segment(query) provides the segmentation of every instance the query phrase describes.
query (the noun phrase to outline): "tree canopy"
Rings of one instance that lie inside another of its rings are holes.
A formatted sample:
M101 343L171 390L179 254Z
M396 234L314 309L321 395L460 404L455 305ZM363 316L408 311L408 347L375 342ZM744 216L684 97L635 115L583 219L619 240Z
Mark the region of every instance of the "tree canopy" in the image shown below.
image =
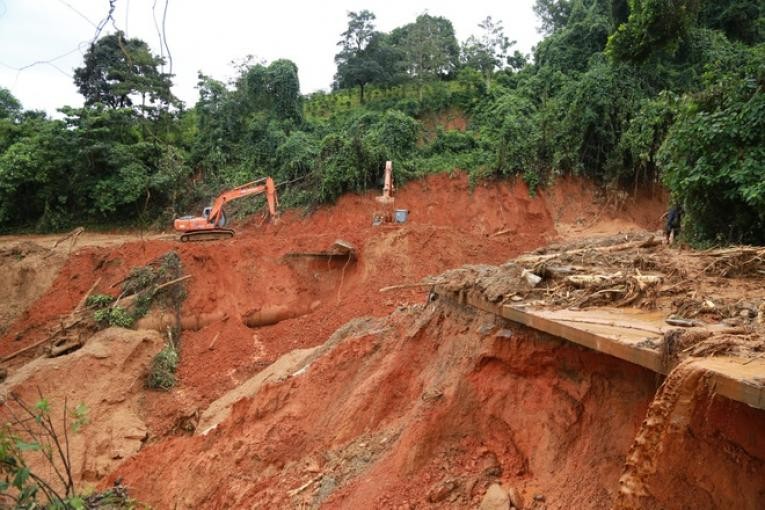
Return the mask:
M298 67L288 59L257 63L249 58L235 67L233 79L224 82L200 72L197 103L185 107L171 95L172 80L148 44L118 32L101 37L89 49L74 77L85 103L83 108L63 107L60 121L24 108L7 89L0 88L0 222L6 228L60 229L82 222L168 225L173 216L203 207L220 190L269 174L277 180L283 205L311 206L378 184L387 159L395 159L398 182L430 172L459 168L468 171L472 181L519 175L535 190L562 174L578 174L612 187L666 186L675 201L686 206L686 238L699 243L765 242L765 187L764 20L761 0L536 0L534 7L545 35L529 56L512 50L512 34L505 31L502 21L488 16L460 43L450 20L425 13L387 33L377 29L374 13L365 10L348 13L346 28L339 35L333 91L301 95ZM239 203L240 212L257 210L258 201Z
M91 45L85 55L83 67L77 68L74 73L74 81L88 106L100 103L111 108L123 108L133 106L135 101L140 99L139 108L146 109L150 104L167 105L177 102L171 91L172 82L169 75L163 73L158 69L164 62L160 57L153 55L145 42L136 38L126 39L123 32L117 32L103 37Z

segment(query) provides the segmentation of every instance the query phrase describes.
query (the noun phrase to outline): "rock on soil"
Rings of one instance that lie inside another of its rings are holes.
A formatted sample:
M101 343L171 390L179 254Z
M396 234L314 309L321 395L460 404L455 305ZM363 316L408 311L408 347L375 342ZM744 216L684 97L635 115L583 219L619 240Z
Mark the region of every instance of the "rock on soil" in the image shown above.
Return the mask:
M165 341L154 331L134 331L117 328L109 328L94 335L84 347L69 355L53 358L39 358L12 372L0 388L0 393L5 399L12 392L18 394L27 404L34 405L42 397L49 401L54 422L60 429L63 425L63 411L65 399L68 404L70 419L72 409L83 403L87 411L87 423L76 433L69 432L71 461L75 480L94 484L110 473L122 460L138 452L147 438L148 431L144 422L142 406L144 376L152 358L162 347ZM49 470L39 457L31 463L33 469L43 473ZM7 406L14 406L11 401L0 408L0 416L4 420L9 418Z
M510 507L510 500L508 494L500 485L495 483L490 486L480 503L479 510L508 510Z

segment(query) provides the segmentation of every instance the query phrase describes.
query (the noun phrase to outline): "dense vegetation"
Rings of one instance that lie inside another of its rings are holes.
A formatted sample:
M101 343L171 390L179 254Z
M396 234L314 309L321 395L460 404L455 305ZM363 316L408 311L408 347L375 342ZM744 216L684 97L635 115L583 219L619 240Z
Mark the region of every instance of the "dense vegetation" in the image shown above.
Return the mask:
M760 0L537 0L535 6L545 37L528 57L515 51L500 22L486 17L474 35L459 44L450 20L427 14L386 34L376 30L373 12L349 12L347 30L340 35L332 93L300 94L297 66L287 59L266 63L242 62L230 84L200 74L198 103L188 109L171 94L171 77L160 72L162 62L145 43L114 32L92 45L74 79L86 102L83 108L62 107L65 118L56 121L39 112L26 111L8 91L0 88L0 219L5 228L58 229L85 222L167 225L174 215L198 209L217 191L267 174L275 177L286 205L310 205L333 200L342 192L362 190L378 183L385 159L394 159L399 180L441 170L465 169L475 180L520 175L534 188L568 172L628 187L662 181L687 211L687 234L692 241L765 243L765 8ZM469 119L466 131L444 130L435 119L453 115Z

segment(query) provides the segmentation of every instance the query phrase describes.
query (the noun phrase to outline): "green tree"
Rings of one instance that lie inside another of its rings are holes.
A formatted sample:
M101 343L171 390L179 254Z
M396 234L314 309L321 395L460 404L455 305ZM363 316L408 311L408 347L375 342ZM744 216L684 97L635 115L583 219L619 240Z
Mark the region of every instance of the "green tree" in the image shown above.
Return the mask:
M730 39L741 41L747 44L754 44L765 41L765 4L760 0L717 0L704 2L700 14L702 24L707 27L723 31Z
M267 111L279 120L289 122L296 127L302 123L302 100L297 66L292 61L285 59L279 59L266 66L260 64L244 67L241 74L235 83L236 91L233 99L238 102L238 106L243 114L247 113Z
M21 114L22 110L22 105L12 94L9 90L3 87L0 87L0 119L17 120Z
M7 88L0 87L0 155L16 141L22 132L22 128L19 124L22 116L22 108L21 104L11 93Z
M571 10L571 0L536 0L533 7L534 12L539 18L541 22L540 31L547 34L552 33L566 26Z
M42 226L59 227L66 223L74 212L84 201L72 202L72 189L83 183L79 179L82 174L80 170L81 166L76 159L76 134L66 129L66 125L61 121L42 122L33 130L22 136L5 150L0 157L0 220L6 225L17 225L32 226L42 218ZM87 188L82 187L80 193Z
M429 81L448 77L455 73L459 65L459 48L451 21L445 18L422 14L416 18L415 22L396 29L391 33L391 41L404 51L407 72L417 83L421 100L424 83Z
M334 56L337 67L334 84L335 89L349 88L359 86L360 102L364 104L364 90L366 85L378 81L383 81L384 70L378 59L377 51L381 44L382 35L375 30L374 22L375 16L371 11L363 10L357 13L352 11L348 13L348 26L345 32L341 33L342 39L337 43L342 49Z
M680 40L687 34L689 29L695 24L701 6L702 0L629 0L629 16L627 22L620 25L616 31L609 38L606 52L619 61L643 62L656 51L666 47L675 48Z
M162 108L179 102L171 93L172 82L169 75L161 72L158 68L164 63L161 58L152 54L149 47L144 41L134 38L126 39L123 32L119 31L101 38L92 44L86 53L83 67L75 69L74 80L80 92L84 96L86 107L99 103L111 108L122 108L133 107L137 100L139 110L149 111L155 103Z
M491 80L495 71L503 68L508 61L508 49L516 43L505 36L501 21L494 22L488 15L478 26L482 31L480 37L471 36L463 43L461 61L463 65L474 68L480 71L484 78L487 90L491 90ZM517 59L513 62L517 64Z
M678 108L677 119L672 125L659 151L658 158L664 181L677 199L683 203L688 214L689 234L692 239L702 241L765 244L765 129L765 43L749 49L740 48L734 55L720 55L716 63L710 67L705 77L706 87L701 93L685 95Z
M348 13L348 28L341 34L342 38L337 44L341 47L340 52L334 56L338 68L335 78L336 88L346 88L357 85L360 87L360 101L364 103L364 86L373 81L382 73L381 67L367 50L372 40L380 35L375 29L374 22L376 18L372 11L363 10L357 13L352 11Z

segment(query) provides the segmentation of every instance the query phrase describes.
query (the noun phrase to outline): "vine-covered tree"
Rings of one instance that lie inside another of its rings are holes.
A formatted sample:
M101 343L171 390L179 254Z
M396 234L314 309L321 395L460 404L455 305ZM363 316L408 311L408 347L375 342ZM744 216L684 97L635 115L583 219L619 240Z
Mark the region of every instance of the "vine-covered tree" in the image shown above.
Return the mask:
M566 22L539 43L535 49L535 59L538 66L551 68L566 73L582 72L586 70L593 55L602 51L613 28L610 6L601 1L584 2L583 0L572 0Z
M610 36L606 51L619 61L642 62L655 52L668 46L676 46L696 21L703 0L678 0L674 1L660 0L629 0L629 16L627 22L619 25L615 33Z

